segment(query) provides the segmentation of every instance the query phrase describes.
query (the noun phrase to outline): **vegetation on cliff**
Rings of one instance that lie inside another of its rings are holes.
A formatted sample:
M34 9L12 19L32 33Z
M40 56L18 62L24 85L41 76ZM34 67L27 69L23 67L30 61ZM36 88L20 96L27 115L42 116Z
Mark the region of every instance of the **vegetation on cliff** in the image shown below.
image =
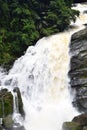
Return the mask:
M18 57L22 55L27 48L29 46L35 44L35 43L39 38L53 34L63 30L69 25L71 20L75 21L77 15L79 14L78 11L73 10L71 9L72 1L73 0L21 0L0 0L0 43L0 65L7 67L12 64L14 60Z

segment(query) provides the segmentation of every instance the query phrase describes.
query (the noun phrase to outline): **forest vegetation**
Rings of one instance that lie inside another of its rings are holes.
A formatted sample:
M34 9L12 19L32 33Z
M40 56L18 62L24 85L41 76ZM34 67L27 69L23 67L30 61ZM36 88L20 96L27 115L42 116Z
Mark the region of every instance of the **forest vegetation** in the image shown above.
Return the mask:
M71 9L71 8L73 1L71 0L0 0L0 66L6 67L9 68L17 58L24 54L28 46L33 45L37 42L36 41L44 36L48 36L58 32L62 31L68 27L70 23L71 19L73 22L79 14L79 12Z

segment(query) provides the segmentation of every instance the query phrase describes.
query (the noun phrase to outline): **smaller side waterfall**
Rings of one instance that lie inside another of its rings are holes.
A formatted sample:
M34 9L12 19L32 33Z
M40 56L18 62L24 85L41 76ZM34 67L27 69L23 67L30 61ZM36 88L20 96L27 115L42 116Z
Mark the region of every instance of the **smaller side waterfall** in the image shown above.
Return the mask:
M13 112L15 113L19 113L19 106L18 101L18 97L16 92L14 92L13 95Z
M14 127L18 126L16 127L21 126L23 125L23 118L19 112L19 107L18 96L17 92L12 92L13 96L13 113Z
M0 125L2 125L2 118L0 118Z

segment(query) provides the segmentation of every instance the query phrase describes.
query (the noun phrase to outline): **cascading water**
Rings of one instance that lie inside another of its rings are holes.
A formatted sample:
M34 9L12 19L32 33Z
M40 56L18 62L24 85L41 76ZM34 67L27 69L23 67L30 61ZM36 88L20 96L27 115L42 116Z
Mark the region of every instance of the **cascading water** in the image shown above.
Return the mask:
M70 120L78 113L73 107L71 103L72 100L70 95L69 86L69 79L68 74L70 61L69 48L69 44L71 36L73 33L85 27L82 24L86 23L87 19L87 14L83 14L83 11L87 9L87 5L82 5L78 4L77 7L73 7L78 9L82 12L80 16L77 20L75 24L73 23L71 24L75 26L75 28L74 29L66 31L62 33L58 34L45 38L43 38L37 42L37 44L28 48L27 51L24 56L23 56L16 61L13 67L10 71L8 75L5 75L2 71L0 75L1 79L1 88L8 88L12 91L15 87L19 87L21 93L24 106L25 113L26 115L25 119L24 124L26 130L61 130L62 123L65 121L69 121ZM7 81L10 81L9 84L6 84Z
M15 113L19 113L19 108L18 101L18 97L16 91L14 94L13 92L13 102L14 108L13 106L14 112Z
M16 126L18 125L19 122L19 125L22 125L23 119L20 113L19 112L19 106L18 101L18 97L17 93L12 91L13 97L13 114L14 126ZM16 124L17 124L17 125L16 125Z

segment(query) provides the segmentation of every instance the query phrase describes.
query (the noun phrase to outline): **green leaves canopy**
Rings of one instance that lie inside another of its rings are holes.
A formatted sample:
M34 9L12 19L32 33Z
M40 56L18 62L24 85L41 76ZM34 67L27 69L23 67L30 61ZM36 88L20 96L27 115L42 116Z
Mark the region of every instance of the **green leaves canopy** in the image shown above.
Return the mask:
M70 23L71 20L75 21L77 15L79 15L79 12L71 9L72 1L73 0L0 0L0 65L7 66L8 66L13 63L14 60L18 57L22 55L27 48L29 46L35 44L36 41L40 38L44 36L47 36L57 32L62 31L66 28L67 28Z

